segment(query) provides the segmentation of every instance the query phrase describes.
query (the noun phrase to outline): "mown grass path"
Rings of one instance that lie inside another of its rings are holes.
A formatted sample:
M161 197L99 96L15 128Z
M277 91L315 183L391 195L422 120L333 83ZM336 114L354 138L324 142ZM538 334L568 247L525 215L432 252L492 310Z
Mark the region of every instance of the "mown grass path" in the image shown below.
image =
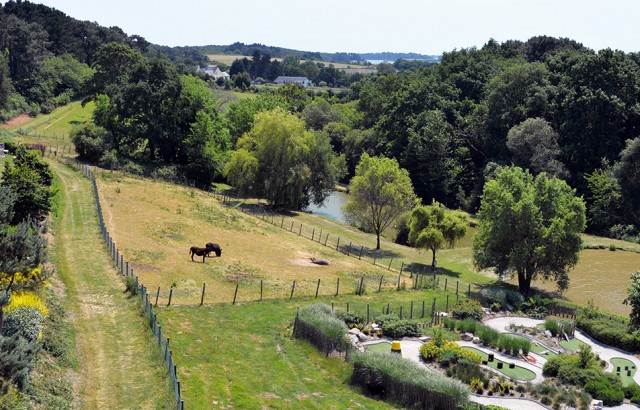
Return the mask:
M157 347L153 344L152 334L142 316L139 301L123 292L124 286L110 262L106 248L101 239L90 182L79 173L53 160L51 164L59 179L62 190L62 204L53 255L57 271L67 287L68 300L67 305L71 320L77 330L77 345L78 377L74 385L74 408L89 409L154 409L175 408L175 400L165 378L165 371Z

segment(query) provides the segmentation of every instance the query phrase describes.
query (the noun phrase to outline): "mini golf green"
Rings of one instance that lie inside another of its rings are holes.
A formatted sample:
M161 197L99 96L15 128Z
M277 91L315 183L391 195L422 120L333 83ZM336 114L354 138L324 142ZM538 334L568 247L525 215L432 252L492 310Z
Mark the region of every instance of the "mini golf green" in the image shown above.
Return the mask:
M524 368L516 365L513 369L509 368L509 363L504 362L498 359L494 359L492 362L488 362L488 354L478 349L471 347L466 346L461 348L470 350L481 355L483 361L487 361L487 365L506 376L516 380L520 380L525 381L533 380L536 376L534 372ZM498 363L502 363L502 368L498 370Z
M532 341L531 342L531 352L535 353L543 357L548 358L553 357L558 355L554 352L549 350L543 346L537 344ZM531 340L521 335L519 335L513 334L512 337L517 338ZM543 355L543 352L547 352L545 353Z
M382 341L377 343L365 345L366 350L374 352L383 353L391 353L391 342Z
M559 343L561 346L567 349L574 351L574 352L580 350L583 346L589 346L585 343L575 338L568 340L561 340Z
M613 366L613 373L620 376L622 383L624 387L628 386L634 383L633 377L637 369L634 363L627 359L621 358L612 358L611 362Z

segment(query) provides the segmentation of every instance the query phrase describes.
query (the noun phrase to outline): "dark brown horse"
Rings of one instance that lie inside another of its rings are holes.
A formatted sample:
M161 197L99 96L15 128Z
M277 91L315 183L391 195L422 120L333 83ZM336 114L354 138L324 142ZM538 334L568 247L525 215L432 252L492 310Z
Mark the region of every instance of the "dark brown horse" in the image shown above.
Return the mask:
M203 264L205 261L205 259L209 254L212 250L206 247L204 248L197 247L193 245L190 249L190 253L192 261L194 261L194 255L201 256L203 257Z
M222 247L221 249L220 245L209 242L205 246L209 251L210 252L214 252L218 258L219 256L220 258L222 251Z

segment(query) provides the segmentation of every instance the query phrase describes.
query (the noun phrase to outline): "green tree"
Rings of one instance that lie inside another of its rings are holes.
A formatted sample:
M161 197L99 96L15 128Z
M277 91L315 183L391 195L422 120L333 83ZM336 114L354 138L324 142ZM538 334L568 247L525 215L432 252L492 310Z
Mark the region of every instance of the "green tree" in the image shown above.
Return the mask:
M255 98L247 98L230 104L226 113L226 118L230 134L234 145L238 139L252 128L255 114L265 111L270 111L279 107L285 109L289 109L283 97L274 93L261 93Z
M577 263L582 241L579 235L585 228L585 204L564 181L554 178L549 178L544 172L534 178L529 172L517 167L506 167L501 169L497 177L486 182L478 216L480 222L473 244L473 257L475 266L481 269L492 268L501 276L517 274L520 293L529 294L532 279L538 277L555 280L560 290L567 289L569 282L567 271Z
M309 202L322 203L340 175L340 160L332 151L327 137L322 141L318 135L306 130L304 121L278 107L274 111L256 113L253 128L238 141L236 153L232 154L231 159L225 167L225 173L230 183L243 192L268 199L272 206L296 209L304 208ZM242 175L242 170L250 171L250 175Z
M112 150L112 138L109 132L105 129L93 123L89 123L73 127L70 133L70 136L80 160L96 163L106 151Z
M611 227L622 222L622 197L618 182L612 174L610 166L605 166L604 169L598 169L589 174L585 175L588 190L587 199L588 228L592 232L600 234L608 235Z
M620 155L620 160L614 165L614 174L618 182L622 196L624 200L626 213L630 222L640 228L640 137L626 141L626 146Z
M418 206L412 210L409 225L409 236L408 240L410 244L417 248L430 249L432 252L432 269L435 274L436 268L436 251L445 247L453 248L458 240L465 236L468 230L469 220L467 214L459 211L453 211L448 209L441 204L434 200L431 206Z
M623 304L631 306L630 318L629 327L629 331L634 332L638 331L640 328L640 271L637 271L631 274L631 285L627 289L627 297L624 299Z
M400 168L396 160L382 157L371 157L364 152L349 185L350 201L342 208L349 221L355 222L366 230L374 232L377 238L376 249L380 249L380 236L391 224L401 214L412 209L418 202L408 172Z
M512 156L513 163L518 166L529 169L535 173L546 172L553 176L564 178L568 176L566 170L561 162L557 159L560 154L560 148L557 141L558 135L552 128L548 122L541 118L529 118L510 129L507 136L507 146Z
M218 176L222 175L223 168L228 156L229 140L227 129L223 127L219 121L214 122L209 114L201 111L196 114L196 121L192 124L189 136L183 142L187 156L186 173L188 178L209 186Z

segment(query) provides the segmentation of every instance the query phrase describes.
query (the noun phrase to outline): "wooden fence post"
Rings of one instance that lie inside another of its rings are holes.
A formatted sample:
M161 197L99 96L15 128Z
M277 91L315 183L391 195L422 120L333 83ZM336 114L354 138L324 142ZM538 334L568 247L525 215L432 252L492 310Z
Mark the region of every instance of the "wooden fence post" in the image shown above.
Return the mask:
M446 295L446 307L445 311L448 312L449 310L449 295Z
M337 297L339 293L339 289L340 279L338 276L337 280L336 295Z
M448 278L445 278L445 284L444 288L445 292L447 290Z
M312 236L311 240L314 241L315 235L315 226L312 231Z
M323 232L321 231L323 231L321 227L319 235L319 239L318 241L320 244L320 242L322 238Z
M281 228L282 230L284 223L284 219L285 219L283 216L281 224Z
M299 230L299 237L301 235L301 231L303 226L303 224L301 224Z
M290 232L292 232L293 227L294 223L294 221L291 222Z
M392 257L389 263L388 270L391 270L391 265L393 261L393 259Z
M350 242L349 245L347 252L347 256L350 256L350 252L352 244L352 242Z
M294 279L292 286L290 297L290 301L291 300L295 289L295 285L296 281Z
M402 319L403 319L403 306L401 305L400 307L399 318Z
M387 306L386 314L389 314L390 310L390 305L388 301Z
M349 302L346 302L346 312L349 313Z
M315 298L319 297L318 296L319 289L320 283L320 281L322 280L318 279L317 287L316 289Z
M371 305L367 304L367 322L365 323L369 324L370 318L370 306Z
M160 287L158 287L156 298L155 302L155 306L157 307L160 290Z
M233 300L232 305L235 305L237 295L238 291L239 283L237 283L236 286Z
M423 299L422 304L422 311L421 318L424 318L425 308L425 302Z
M206 285L207 284L203 282L203 284L201 300L200 306L204 305L203 304L205 293Z
M263 297L263 280L261 280L260 283L260 301L262 301Z
M172 297L173 288L170 288L170 293L167 306L170 306Z
M470 297L471 289L470 290L471 286L471 285L469 282L468 287L468 297Z
M363 250L363 246L361 246L361 247L360 253L358 258L360 261L362 254Z
M458 294L459 284L459 280L456 280L456 297Z
M413 301L411 301L410 304L410 320L413 319Z
M325 240L324 245L325 246L326 246L329 236L329 234L328 232Z
M398 277L397 288L397 290L400 290L401 274L401 272Z
M379 286L378 293L381 292L381 287L383 279L383 275L381 275L379 283Z
M402 274L404 266L404 262L402 262L400 272L400 276Z
M339 236L337 240L336 251L339 249L340 238Z

